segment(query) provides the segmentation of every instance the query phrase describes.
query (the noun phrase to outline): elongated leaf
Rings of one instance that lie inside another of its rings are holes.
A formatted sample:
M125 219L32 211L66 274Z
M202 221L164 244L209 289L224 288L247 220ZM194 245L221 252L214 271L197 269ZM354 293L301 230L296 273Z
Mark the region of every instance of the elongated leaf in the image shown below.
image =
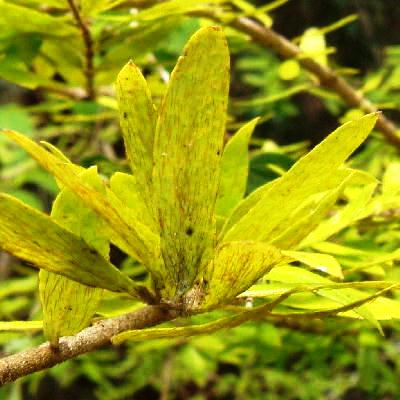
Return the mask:
M153 149L156 121L156 114L149 89L145 80L138 67L130 61L121 71L118 76L116 83L116 91L119 105L120 117L120 122L124 138L126 151L134 177L136 181L137 191L146 203L148 207L152 207L152 197L151 193L152 185Z
M87 206L93 210L105 220L115 236L136 258L144 262L150 269L156 258L153 253L157 251L158 243L158 238L148 228L132 217L129 224L122 218L117 209L113 207L104 195L88 186L83 183L76 174L76 169L72 168L69 163L64 162L35 143L19 133L12 131L4 131L2 132L16 142L28 152L47 170L51 173L63 184L71 189Z
M330 237L358 220L363 214L365 208L371 199L376 187L376 182L373 183L361 188L357 191L356 196L344 207L338 209L332 217L322 223L302 241L301 246L309 246L314 243L324 241Z
M317 146L308 154L297 162L290 170L266 190L262 197L252 209L225 234L224 241L239 240L271 240L270 233L283 221L304 201L310 196L321 191L321 183L332 180L338 174L338 169L349 156L365 139L374 126L377 118L377 114L369 114L358 120L347 123L340 127Z
M14 279L10 278L0 283L0 299L7 296L33 292L37 287L37 280L36 276L28 276L23 278L16 278Z
M281 267L275 268L266 275L266 279L280 282L302 284L314 283L321 284L329 284L333 282L328 279L314 273L297 267L289 266L279 266ZM322 296L337 303L344 305L360 300L360 296L354 289L348 288L342 289L321 289L318 293ZM369 309L367 305L363 305L354 310L360 317L367 320L381 331L381 327Z
M161 232L161 250L171 284L167 283L166 296L175 296L175 288L178 288L178 295L183 294L191 285L199 268L211 258L215 229L214 211L218 188L226 113L229 79L229 55L225 37L219 28L209 27L200 30L189 40L184 52L172 74L169 86L161 107L157 126L154 153L154 177L155 202L158 206L158 220Z
M340 265L338 261L332 256L327 254L311 253L295 251L282 251L283 254L290 257L294 260L299 261L309 266L314 269L321 271L338 278L343 278L343 273Z
M136 219L149 225L154 225L154 222L148 213L148 209L145 206L143 201L136 193L137 187L136 182L131 175L120 173L115 173L110 180L111 190L106 188L107 201L117 210L121 218L126 219L134 225ZM42 141L42 145L53 155L61 161L68 164L68 169L78 175L86 170L85 169L73 163L58 149L49 143ZM138 255L121 235L112 229L108 229L108 237L111 242L133 258L138 258ZM153 275L161 277L160 273L156 268L151 268ZM159 257L155 257L155 261L151 264L154 267L158 264ZM61 188L65 186L58 182Z
M382 181L382 192L384 196L394 196L400 192L400 162L391 162L385 172Z
M160 18L164 19L168 16L175 15L179 15L195 11L208 10L211 3L217 4L222 2L225 0L210 0L206 1L202 0L172 0L163 2L140 12L137 16L136 19L140 21L150 21L155 20Z
M0 247L6 251L40 268L59 274L86 285L94 287L99 287L118 292L126 292L137 295L137 288L133 282L82 240L58 225L48 216L29 207L12 197L5 194L0 194Z
M25 7L1 0L0 1L0 26L5 27L10 27L8 31L9 32L17 31L23 33L40 33L49 36L53 36L64 37L72 35L78 35L79 31L72 26L68 24L65 18L51 16L45 12L41 12ZM3 29L2 36L5 33Z
M276 180L267 183L261 186L252 192L237 205L223 227L222 231L220 236L222 237L242 218L248 213L250 209L254 207L264 196L268 192L272 186L276 184Z
M185 326L183 327L157 328L152 328L140 330L129 330L121 333L115 336L111 339L112 343L116 345L120 344L127 340L138 341L157 339L183 337L187 337L199 335L210 334L225 328L229 327L229 325L239 325L241 321L235 324L235 316L232 316L218 319L218 320L203 324ZM242 316L243 313L238 315Z
M43 322L41 321L11 321L3 322L5 321L0 321L0 331L37 331L42 329L43 327Z
M53 344L57 344L59 337L73 335L89 325L91 319L94 314L103 295L103 289L95 288L86 286L62 276L41 269L39 276L39 292L43 309L44 334ZM108 260L109 244L105 223L90 209L68 188L64 188L56 199L53 205L51 217L62 227L81 238L100 253L104 258ZM101 179L97 173L97 168L93 167L79 175L83 181L103 193L104 189Z
M248 166L249 162L248 149L249 141L254 129L258 122L259 118L256 118L244 125L228 142L224 149L221 162L221 178L216 207L216 211L217 215L227 217L236 205L244 196L246 189L248 173Z
M123 0L82 0L81 3L81 11L83 15L92 17L99 13L103 12L118 6L119 5L125 1Z
M149 208L144 201L142 196L140 194L140 190L134 177L128 174L117 172L110 177L110 188L113 193L131 212L135 219L139 220L142 223L150 227L155 231L157 230L154 220L149 211ZM108 196L111 203L112 201L113 196Z
M228 302L252 285L256 280L260 278L275 265L282 260L283 257L278 249L272 246L257 242L245 241L239 242L228 242L221 245L216 251L215 258L211 261L209 266L210 274L207 278L208 282L207 294L204 300L204 307L211 307L224 302Z
M352 289L352 298L350 305L355 302L362 302L366 299L365 303L361 307L368 310L368 313L377 321L385 320L400 319L400 303L395 300L379 296L383 295L383 293L379 294L379 292L385 291L388 289L383 289L373 295L369 293L358 290ZM287 305L295 309L309 310L318 313L322 312L323 313L337 307L338 302L330 300L324 296L324 298L310 294L297 294L288 298L286 302ZM363 318L358 311L361 308L358 306L351 310L339 313L341 316L361 319ZM369 299L367 298L373 296L376 298L367 300Z
M349 170L345 170L343 178L341 183L338 182L338 186L321 194L316 200L312 195L308 209L300 209L291 215L284 229L280 225L280 233L272 241L273 245L283 249L288 249L298 247L302 240L314 230L315 230L322 220L332 208L348 183L352 180L356 172Z

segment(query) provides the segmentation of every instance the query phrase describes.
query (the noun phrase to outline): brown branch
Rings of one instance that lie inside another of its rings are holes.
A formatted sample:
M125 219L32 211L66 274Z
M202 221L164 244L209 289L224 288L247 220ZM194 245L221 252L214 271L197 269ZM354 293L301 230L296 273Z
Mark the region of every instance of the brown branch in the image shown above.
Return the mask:
M271 29L261 25L249 18L245 17L240 17L227 23L233 28L250 36L253 41L272 50L284 58L297 58L302 67L318 77L320 85L337 93L348 106L359 108L367 113L376 112L378 108L361 94L344 79L338 75L335 71L328 67L320 64L310 58L299 57L302 53L299 47L283 36ZM388 118L382 113L380 113L376 127L385 137L388 142L400 149L400 137L397 132L397 128L393 121ZM224 23L216 14L211 11L203 12L190 13L192 15L205 17L222 24Z
M176 313L159 306L147 306L137 311L117 317L99 321L94 325L85 329L76 335L60 338L59 346L56 350L47 342L37 347L0 359L0 386L32 373L46 369L82 354L93 351L110 343L111 338L117 334L126 330L146 328L176 318Z
M86 22L82 18L73 0L68 0L68 3L75 20L81 32L83 41L85 46L85 60L86 64L85 67L86 86L87 96L88 99L95 99L94 78L94 67L93 63L94 53L94 47L92 37L88 26Z

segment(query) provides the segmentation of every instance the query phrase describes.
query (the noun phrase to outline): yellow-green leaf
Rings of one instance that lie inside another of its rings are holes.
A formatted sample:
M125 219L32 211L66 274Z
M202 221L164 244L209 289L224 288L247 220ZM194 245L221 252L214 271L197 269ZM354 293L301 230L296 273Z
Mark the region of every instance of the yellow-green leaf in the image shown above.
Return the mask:
M154 263L154 252L157 251L158 242L158 238L149 228L130 217L129 225L103 194L87 185L82 182L76 174L76 169L72 168L70 163L65 162L47 151L23 135L13 131L3 131L3 133L16 142L28 152L38 161L40 165L56 177L61 183L69 188L89 207L105 220L115 236L136 258L142 261L149 267Z
M43 327L43 322L41 321L0 321L0 331L37 331L42 329Z
M243 126L239 130L228 142L224 149L221 162L221 177L216 208L217 215L227 217L243 197L245 193L246 189L248 173L248 166L249 162L248 147L250 138L259 119L255 118Z
M152 228L152 230L156 231L155 221L154 220L149 212L149 207L148 207L140 194L140 190L135 179L132 175L119 172L115 172L110 179L110 188L113 193L131 212L135 219ZM108 196L111 203L112 201L112 196Z
M357 192L355 192L355 196L343 207L335 211L333 216L327 220L324 221L302 241L301 246L309 246L317 242L324 241L330 237L353 223L364 216L363 214L367 205L370 201L375 190L377 183L374 182L358 189L357 187Z
M224 241L239 240L256 240L271 241L274 237L269 236L274 229L276 236L279 232L279 227L282 222L287 220L288 216L303 202L310 196L322 191L322 186L337 181L338 169L349 156L365 139L372 129L377 119L377 114L369 114L358 120L344 124L329 136L309 153L298 161L290 170L268 187L262 195L261 199L225 234Z
M339 170L337 176L340 180L340 177L343 172L343 177L341 182L338 181L338 186L335 188L311 197L305 202L304 207L300 207L287 219L286 224L280 224L279 229L281 233L272 240L271 244L279 248L286 249L299 247L299 243L317 227L334 205L347 184L351 181L358 172L349 169Z
M161 106L157 125L153 159L155 163L153 176L155 196L155 203L158 208L158 219L161 235L161 250L168 275L165 292L167 297L180 296L190 287L199 269L211 258L215 232L215 220L214 213L219 181L229 82L229 53L225 37L220 28L209 27L198 30L189 41L171 76L167 92Z
M282 254L288 256L294 260L299 261L306 265L310 266L312 268L328 274L338 278L343 278L343 273L340 265L336 258L330 255L326 254L317 253L313 253L294 251L283 251Z
M132 62L128 62L118 75L115 87L118 100L120 116L120 122L123 133L126 151L133 175L135 179L139 194L150 208L152 204L151 188L152 184L153 149L156 121L156 114L154 106L151 99L151 94L146 81L137 66Z
M287 283L306 284L311 284L315 283L320 284L328 284L333 282L328 279L311 272L298 267L288 266L280 266L273 269L264 277L268 280ZM343 289L322 289L318 291L318 294L341 305L346 305L361 299L358 292L351 288L345 288ZM368 303L359 307L354 310L360 317L367 320L381 331L381 327L374 316L369 309Z
M211 307L221 303L228 302L252 285L256 280L260 278L275 265L282 260L283 257L278 249L265 243L245 241L223 243L216 251L214 259L210 261L208 268L208 275L206 280L208 281L207 293L204 300L204 307Z
M283 61L280 65L278 71L279 77L283 80L292 80L296 78L300 75L301 69L298 61L297 60L289 59L290 60Z
M382 192L384 196L393 196L397 195L400 191L400 162L391 162L388 166L383 176L382 183Z
M18 200L6 194L0 194L0 247L6 251L38 267L67 277L71 279L89 286L99 287L118 292L128 292L136 297L138 289L134 283L100 255L97 251L88 245L84 241L58 225L48 216L24 204Z
M170 0L168 1L162 2L146 9L140 12L136 17L137 20L142 21L151 21L162 18L163 19L169 16L179 15L196 11L208 10L210 6L209 2L217 4L222 2L225 0L209 0L206 2L203 0Z
M56 345L59 337L73 335L89 325L91 319L94 314L103 295L103 289L90 287L71 280L65 277L42 269L39 274L39 292L43 309L43 321L45 337ZM89 245L98 251L104 258L108 260L109 244L105 223L90 209L68 188L64 188L57 197L53 205L51 217L62 227L81 238ZM95 167L88 170L79 175L84 182L103 193L104 187Z
M10 32L16 31L23 33L39 33L48 36L53 36L64 37L72 35L78 35L79 31L67 22L65 18L52 16L45 12L41 12L6 1L0 0L0 26L7 27Z
M303 35L300 42L299 46L304 55L311 58L320 64L325 66L328 64L326 43L324 34L322 33L320 29L312 27L306 30Z

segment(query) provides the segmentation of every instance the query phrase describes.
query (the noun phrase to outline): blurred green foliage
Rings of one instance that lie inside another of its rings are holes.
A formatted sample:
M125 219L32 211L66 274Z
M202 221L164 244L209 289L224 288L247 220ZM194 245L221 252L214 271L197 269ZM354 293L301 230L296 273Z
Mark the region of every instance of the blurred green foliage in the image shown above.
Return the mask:
M399 120L400 33L395 21L399 11L397 1L345 1L317 2L293 0L266 14L254 12L248 3L237 1L173 1L147 9L146 1L86 0L76 1L84 21L89 22L92 44L94 73L88 77L87 45L66 1L55 0L0 1L0 68L1 86L0 127L18 130L32 138L46 140L61 148L76 162L86 167L96 162L106 177L117 170L126 170L112 83L121 67L131 58L142 67L156 101L163 95L170 72L187 39L201 25L210 24L209 20L187 15L213 10L250 15L292 38L300 38L307 29L314 27L325 28L355 12L359 19L325 35L329 63L393 118ZM192 339L166 339L125 345L117 349L105 349L20 380L0 390L0 399L66 399L73 398L110 400L137 399L349 399L397 399L400 395L399 322L384 323L385 338L364 322L350 319L297 321L283 318L247 324L231 330ZM252 140L248 192L279 176L335 126L360 114L359 110L346 108L336 94L320 89L311 75L297 68L296 60L282 61L271 51L251 43L243 33L227 28L233 62L229 127L229 134L250 118L261 115L262 119ZM346 192L333 209L330 216L345 214L344 228L328 237L332 240L314 245L314 250L333 255L340 261L347 279L400 280L397 252L400 242L398 177L399 159L397 150L375 133L352 159L352 166L368 171L383 181L373 200L367 196L360 211L360 189ZM39 209L48 211L57 191L55 182L21 150L0 136L0 189ZM31 268L3 253L0 257L0 320L39 319L41 314L37 290L37 277ZM0 354L13 353L40 343L44 339L39 335L4 332L0 335ZM144 277L143 269L113 248L112 260L131 276ZM108 298L98 314L106 316L124 308L124 299ZM312 302L309 294L296 297L290 307ZM263 7L265 2L252 0L251 5ZM195 322L206 322L203 317L195 317ZM91 84L95 94L89 95Z

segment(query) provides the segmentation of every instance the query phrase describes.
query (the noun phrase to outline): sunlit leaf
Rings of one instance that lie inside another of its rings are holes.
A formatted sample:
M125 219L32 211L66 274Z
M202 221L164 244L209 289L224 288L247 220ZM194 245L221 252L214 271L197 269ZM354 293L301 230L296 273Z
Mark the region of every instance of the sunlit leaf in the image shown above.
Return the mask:
M287 60L283 62L282 62L279 68L278 72L281 79L286 80L292 80L296 78L300 75L301 69L299 64L297 60Z
M65 18L52 16L47 13L38 11L2 0L0 0L0 26L5 27L10 27L9 31L11 32L15 31L23 33L40 33L49 36L53 36L64 37L73 35L77 35L79 31L69 24ZM4 35L5 31L1 33Z
M300 49L306 56L311 58L320 64L326 66L328 63L326 52L327 52L325 38L324 34L317 28L312 27L306 30L301 39L299 44Z
M272 246L257 242L244 242L228 242L223 244L216 250L216 254L214 258L210 263L207 289L207 294L204 300L204 306L209 307L214 306L220 303L228 302L250 286L283 258L279 250Z
M350 122L340 127L309 153L298 161L288 172L268 186L263 193L261 188L257 191L262 194L261 199L224 235L224 241L239 240L255 240L272 241L271 232L275 230L275 235L280 231L279 226L284 220L287 224L288 215L310 196L324 190L321 186L335 183L331 188L337 186L337 179L338 169L349 156L365 139L372 129L377 119L377 114L370 114L358 120Z
M309 283L328 284L333 282L330 280L314 273L297 267L289 266L280 266L273 269L266 275L265 279L281 282L288 283L305 284ZM361 299L355 289L347 288L345 289L322 289L318 291L320 295L339 304L345 305ZM354 310L359 316L367 320L381 331L380 326L376 319L368 308L368 304L359 307Z
M154 218L150 215L150 210L143 198L140 194L140 190L135 179L132 175L119 172L117 172L110 177L110 188L113 193L125 206L129 208L136 219L148 226L154 228L156 231ZM112 196L108 196L111 203L112 201Z
M116 83L116 91L118 100L120 116L120 123L122 128L125 144L126 151L133 175L136 181L137 192L143 199L151 210L152 202L151 190L152 185L153 149L156 121L156 114L149 89L145 80L138 67L130 61L121 71L118 76Z
M151 232L149 228L134 219L131 215L129 224L122 218L117 209L113 207L104 195L88 186L83 183L76 174L76 169L72 168L70 164L55 156L24 136L14 131L4 131L2 132L16 142L28 152L38 161L40 165L51 173L63 184L71 189L88 207L92 209L105 220L115 236L137 259L142 260L149 268L153 265L156 258L153 253L157 251L158 243L158 239L156 235Z
M103 295L103 289L89 287L52 272L41 270L39 274L39 292L43 309L43 316L44 332L46 336L53 344L57 343L59 337L73 335L89 325L91 319L94 314ZM87 208L77 196L69 188L64 188L57 197L53 205L51 217L62 227L81 238L100 253L104 258L108 260L109 244L105 223L92 210ZM97 173L97 169L93 167L79 175L83 181L101 192L105 192L100 178Z
M394 196L400 192L400 162L393 162L388 165L383 176L382 183L382 192L384 196Z
M315 253L311 253L295 251L283 251L282 253L296 261L299 261L309 266L314 269L321 271L338 278L343 278L343 273L340 265L338 261L333 256L326 254Z
M153 174L155 197L155 203L158 207L158 220L161 232L161 250L168 274L167 296L174 296L176 291L181 294L188 290L199 268L211 258L215 229L214 211L218 188L225 122L229 81L229 55L226 40L220 28L209 27L199 30L190 40L172 74L168 89L160 109L157 125L154 154L155 165Z
M221 3L226 0L206 0L208 1L200 0L169 0L153 6L140 12L136 17L137 20L142 21L150 21L155 20L160 18L162 19L169 16L174 15L179 15L195 11L208 10L208 9L212 3L216 4Z
M41 321L9 321L3 322L5 321L0 321L0 331L37 331L42 329L43 327L43 322Z
M1 226L0 235L0 247L6 251L38 267L67 277L81 283L89 286L105 288L111 291L124 292L137 296L139 290L134 283L100 255L97 251L88 245L84 241L58 225L48 216L27 206L19 201L5 194L0 194L0 222Z
M308 246L316 242L324 241L330 237L353 223L362 217L366 207L371 199L376 187L376 182L359 189L353 199L351 199L347 205L335 211L334 215L327 220L322 222L316 229L307 236L301 244L303 246Z
M249 161L248 150L249 141L252 133L259 119L256 118L246 124L229 140L224 149L221 162L221 179L216 206L216 211L217 215L223 216L227 217L235 206L243 197L245 193L247 184L248 168Z

